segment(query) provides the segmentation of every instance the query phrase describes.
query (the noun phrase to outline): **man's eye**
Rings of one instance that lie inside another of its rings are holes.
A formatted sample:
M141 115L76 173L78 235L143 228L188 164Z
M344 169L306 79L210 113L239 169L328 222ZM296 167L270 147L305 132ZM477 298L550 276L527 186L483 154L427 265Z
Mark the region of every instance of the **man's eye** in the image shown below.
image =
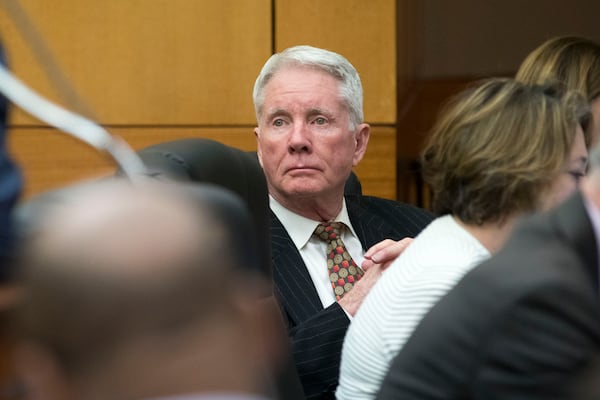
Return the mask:
M281 119L276 119L273 121L273 125L277 127L280 127L284 125L284 121Z
M318 125L323 125L327 123L327 120L325 118L321 117L317 117L316 119L315 117L314 123Z

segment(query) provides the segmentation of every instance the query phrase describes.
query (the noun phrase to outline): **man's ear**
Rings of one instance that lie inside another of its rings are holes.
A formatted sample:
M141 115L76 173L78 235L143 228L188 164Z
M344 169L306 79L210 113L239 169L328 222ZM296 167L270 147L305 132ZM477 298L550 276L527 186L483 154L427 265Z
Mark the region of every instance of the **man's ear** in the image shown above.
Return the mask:
M263 167L262 158L262 153L260 143L260 129L259 127L255 127L254 130L254 132L257 144L257 155L260 166Z
M357 166L364 156L366 152L370 136L370 126L365 123L358 125L355 136L356 145L353 158L353 167Z

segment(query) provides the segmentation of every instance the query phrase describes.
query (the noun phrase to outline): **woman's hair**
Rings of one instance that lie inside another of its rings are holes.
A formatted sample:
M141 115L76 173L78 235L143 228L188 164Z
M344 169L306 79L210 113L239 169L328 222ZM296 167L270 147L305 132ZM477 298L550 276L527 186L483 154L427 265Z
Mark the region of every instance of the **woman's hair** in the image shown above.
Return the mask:
M568 90L579 91L590 102L600 97L600 44L586 38L574 36L559 36L548 40L531 52L521 64L514 79L529 84L544 84L548 82L559 82ZM591 136L587 126L582 126L585 136L586 145L590 146Z
M441 214L453 214L465 223L479 225L490 222L501 222L507 217L515 213L531 211L539 207L541 198L561 171L570 153L571 146L574 140L577 124L582 116L589 114L587 102L579 93L572 91L566 92L556 85L529 85L505 78L496 78L483 81L478 86L466 90L453 98L444 108L433 129L421 157L424 178L432 190L434 212Z
M257 120L260 120L264 101L264 90L266 85L275 74L286 67L293 66L300 66L312 68L328 73L340 82L340 95L347 107L350 115L350 119L353 129L364 121L363 110L363 91L360 78L354 66L344 57L337 53L323 49L305 45L291 47L273 55L267 60L255 82L253 93L253 99Z

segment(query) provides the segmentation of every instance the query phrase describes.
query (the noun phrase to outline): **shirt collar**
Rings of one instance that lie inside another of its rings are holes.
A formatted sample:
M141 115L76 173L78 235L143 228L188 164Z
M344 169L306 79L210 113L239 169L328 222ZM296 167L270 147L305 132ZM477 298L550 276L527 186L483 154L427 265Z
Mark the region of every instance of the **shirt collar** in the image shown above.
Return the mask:
M321 221L317 221L304 217L293 212L281 205L276 199L269 195L270 208L280 221L285 228L298 250L304 247L311 237L316 227ZM341 211L334 220L345 224L352 235L357 236L351 224L344 197Z

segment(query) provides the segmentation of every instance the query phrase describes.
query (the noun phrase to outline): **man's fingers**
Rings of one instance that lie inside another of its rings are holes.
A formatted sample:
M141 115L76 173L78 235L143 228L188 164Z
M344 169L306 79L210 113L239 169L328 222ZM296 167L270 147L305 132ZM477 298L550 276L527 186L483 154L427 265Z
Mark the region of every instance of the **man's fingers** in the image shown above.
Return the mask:
M374 262L379 264L390 263L396 259L408 246L412 242L413 238L405 238L401 240L396 242L392 241L393 243L380 249L371 255L370 259Z

